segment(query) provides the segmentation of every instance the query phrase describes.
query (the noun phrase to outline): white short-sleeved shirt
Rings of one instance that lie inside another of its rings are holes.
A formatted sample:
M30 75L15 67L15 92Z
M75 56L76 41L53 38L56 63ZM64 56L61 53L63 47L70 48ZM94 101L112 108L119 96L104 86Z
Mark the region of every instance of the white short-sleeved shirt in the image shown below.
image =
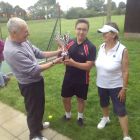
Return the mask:
M103 43L100 47L97 58L95 62L95 63L97 70L97 80L96 82L98 87L105 88L113 88L122 87L123 85L122 68L122 64L121 66L122 60L123 52L126 47L123 45L118 41L114 47L107 52L107 54L106 55L105 48L105 43Z

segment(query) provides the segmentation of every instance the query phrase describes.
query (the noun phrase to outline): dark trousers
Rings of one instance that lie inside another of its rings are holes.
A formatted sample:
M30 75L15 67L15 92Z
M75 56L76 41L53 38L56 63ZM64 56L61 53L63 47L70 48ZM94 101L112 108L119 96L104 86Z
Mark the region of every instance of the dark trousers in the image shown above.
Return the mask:
M43 116L44 112L45 98L44 85L44 81L43 79L38 82L33 83L29 84L19 84L19 86L21 93L24 98L25 106L25 108L27 112L27 122L30 133L30 139L31 139L36 136L41 136L41 131L43 127L42 124Z

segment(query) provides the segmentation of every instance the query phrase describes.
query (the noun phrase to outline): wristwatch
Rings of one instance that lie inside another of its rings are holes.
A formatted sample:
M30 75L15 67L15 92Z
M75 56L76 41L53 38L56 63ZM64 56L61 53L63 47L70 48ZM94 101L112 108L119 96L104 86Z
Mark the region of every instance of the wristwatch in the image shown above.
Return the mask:
M52 61L52 65L55 65L55 63L56 62Z

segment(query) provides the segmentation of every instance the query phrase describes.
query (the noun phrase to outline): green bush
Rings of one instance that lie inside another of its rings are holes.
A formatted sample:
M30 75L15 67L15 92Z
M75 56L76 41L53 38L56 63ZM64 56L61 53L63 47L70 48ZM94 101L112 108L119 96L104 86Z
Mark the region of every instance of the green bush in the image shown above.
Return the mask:
M0 17L0 23L6 23L8 20L6 17Z

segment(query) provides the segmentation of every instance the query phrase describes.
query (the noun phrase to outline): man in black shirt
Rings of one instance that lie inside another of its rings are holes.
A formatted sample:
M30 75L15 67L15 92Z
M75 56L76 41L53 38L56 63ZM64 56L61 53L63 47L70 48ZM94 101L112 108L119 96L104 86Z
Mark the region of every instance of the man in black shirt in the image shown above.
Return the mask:
M71 97L74 95L76 95L78 103L78 112L77 123L81 126L83 126L83 115L85 104L85 100L87 99L87 95L89 82L89 74L90 70L94 64L94 63L96 56L96 50L95 46L86 38L89 28L89 23L87 20L83 19L78 19L75 25L76 39L70 41L68 45L67 44L67 48L70 58L71 59L66 59L65 58L64 63L66 66L66 70L62 87L62 91L61 95L63 98L63 102L65 110L64 120L69 120L71 117Z

